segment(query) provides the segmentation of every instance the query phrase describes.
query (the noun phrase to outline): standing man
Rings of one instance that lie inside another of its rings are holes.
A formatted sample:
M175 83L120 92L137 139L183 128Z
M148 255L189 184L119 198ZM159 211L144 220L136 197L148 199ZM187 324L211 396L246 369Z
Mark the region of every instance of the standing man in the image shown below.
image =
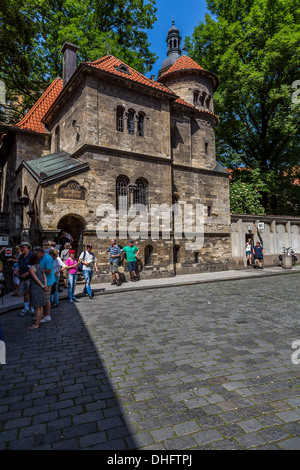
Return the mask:
M126 253L127 262L128 266L128 269L130 273L131 281L134 282L138 281L138 278L136 274L137 268L137 263L136 256L140 253L139 249L135 246L133 241L129 239L128 244L128 246L124 247L122 250L122 252Z
M40 265L44 268L44 272L46 276L47 281L48 291L46 291L46 304L43 308L43 318L41 319L41 323L51 322L50 308L51 309L50 295L51 295L52 286L56 281L53 264L53 258L48 254L40 247L35 247L35 253L37 253L40 259Z
M24 309L18 315L23 316L29 313L29 299L30 301L29 295L30 283L29 264L29 260L32 254L31 249L31 245L27 242L23 242L20 244L21 254L18 259L19 273L20 282L19 289L19 295L24 296Z
M118 268L118 264L121 258L121 254L122 254L120 247L116 244L116 240L112 238L111 242L111 246L107 249L107 253L109 253L110 265L110 272L112 276L113 281L112 281L111 285L115 285L119 286L121 285L119 277Z
M86 245L86 249L87 251L82 252L79 258L82 262L83 268L82 266L82 271L85 281L85 286L84 293L86 293L89 297L91 299L93 298L93 294L91 288L91 282L93 274L93 269L95 268L96 273L98 274L98 270L97 265L96 263L97 259L92 251L92 247L91 243Z

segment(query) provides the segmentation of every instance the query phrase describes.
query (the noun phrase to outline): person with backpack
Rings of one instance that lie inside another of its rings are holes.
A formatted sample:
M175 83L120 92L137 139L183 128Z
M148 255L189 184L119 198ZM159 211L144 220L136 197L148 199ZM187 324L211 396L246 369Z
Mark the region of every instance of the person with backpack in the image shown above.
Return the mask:
M94 268L97 274L99 273L98 268L96 263L97 259L93 252L92 251L92 245L87 243L86 247L86 251L82 252L79 258L82 262L81 266L79 267L79 271L82 266L82 272L85 282L85 284L84 293L89 296L90 300L94 296L91 289L91 283L93 275L93 272Z

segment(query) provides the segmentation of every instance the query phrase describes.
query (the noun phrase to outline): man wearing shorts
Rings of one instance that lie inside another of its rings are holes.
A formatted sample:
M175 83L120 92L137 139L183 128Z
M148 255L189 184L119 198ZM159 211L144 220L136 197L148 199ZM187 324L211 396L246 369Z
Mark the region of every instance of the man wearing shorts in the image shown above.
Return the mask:
M114 239L112 240L111 241L111 246L107 249L107 253L109 253L110 265L110 272L112 275L112 281L111 285L115 285L119 286L121 285L119 277L118 269L118 265L121 258L121 254L122 254L120 247L116 244L116 240Z
M37 253L40 259L40 264L44 269L47 281L47 285L48 289L46 292L46 304L43 310L43 318L41 319L41 323L51 322L50 308L51 310L51 303L50 298L52 286L56 281L53 264L53 258L48 254L40 247L35 247L35 253Z
M131 240L128 241L128 246L124 247L121 252L127 253L126 254L128 269L130 273L131 281L134 282L138 281L138 278L136 274L137 268L137 262L136 257L139 253L139 249L135 246L134 247L134 242Z
M18 259L20 283L19 288L19 295L24 297L24 309L18 315L23 316L29 313L29 291L30 285L29 264L29 260L32 254L31 249L31 245L27 242L23 242L20 244L21 254Z

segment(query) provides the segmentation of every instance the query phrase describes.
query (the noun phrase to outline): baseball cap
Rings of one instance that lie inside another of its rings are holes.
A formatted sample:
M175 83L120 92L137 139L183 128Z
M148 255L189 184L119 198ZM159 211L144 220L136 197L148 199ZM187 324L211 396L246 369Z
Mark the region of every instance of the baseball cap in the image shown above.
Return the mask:
M69 254L76 253L76 251L74 250L69 250Z
M37 245L34 249L35 252L42 253L44 252L44 249L38 246Z
M88 247L92 247L92 244L88 243L86 246Z
M129 240L128 243L134 243L133 240Z

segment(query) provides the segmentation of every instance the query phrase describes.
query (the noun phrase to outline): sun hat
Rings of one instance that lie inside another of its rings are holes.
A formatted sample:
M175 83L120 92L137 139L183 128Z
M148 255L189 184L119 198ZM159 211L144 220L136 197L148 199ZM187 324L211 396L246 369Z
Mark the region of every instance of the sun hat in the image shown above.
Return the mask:
M29 242L24 241L20 243L22 244L18 245L21 247L24 246L28 246L30 250L32 248L30 244L29 243Z

